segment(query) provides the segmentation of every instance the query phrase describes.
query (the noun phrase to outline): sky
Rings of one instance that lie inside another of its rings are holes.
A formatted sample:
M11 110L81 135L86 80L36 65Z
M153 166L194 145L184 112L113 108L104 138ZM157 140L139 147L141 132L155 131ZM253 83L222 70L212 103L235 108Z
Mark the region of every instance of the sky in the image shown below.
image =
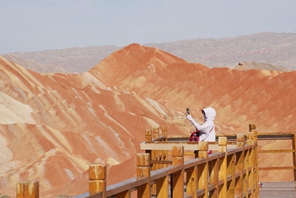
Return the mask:
M114 45L118 47L123 47L133 43L138 43L144 45L150 43L159 43L202 38L225 38L249 35L263 32L296 33L296 0L182 0L68 0L0 0L0 54L5 54L13 52L22 52L39 51L77 47Z

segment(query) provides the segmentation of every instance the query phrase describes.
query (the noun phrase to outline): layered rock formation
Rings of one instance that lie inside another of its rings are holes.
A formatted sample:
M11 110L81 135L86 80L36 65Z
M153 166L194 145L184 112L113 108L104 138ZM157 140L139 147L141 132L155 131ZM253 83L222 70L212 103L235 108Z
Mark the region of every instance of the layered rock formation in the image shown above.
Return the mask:
M215 68L211 69L199 63L189 63L179 58L161 50L136 44L132 44L113 53L87 72L76 74L67 74L57 73L47 74L37 73L25 69L21 66L0 57L0 115L0 193L14 197L15 191L15 186L18 181L31 179L40 181L40 197L56 197L60 195L76 195L88 190L87 171L89 163L106 163L108 167L108 184L116 182L134 176L135 158L136 153L140 152L139 145L144 139L144 129L167 125L169 129L169 134L189 135L193 127L184 117L184 111L186 107L191 107L193 116L201 123L200 109L210 105L217 110L217 116L215 121L218 133L247 133L249 123L255 123L259 131L295 131L296 101L295 82L296 72L287 72L263 70L251 70L243 71L226 68ZM289 173L281 175L288 180ZM130 167L125 171L121 171L123 167Z

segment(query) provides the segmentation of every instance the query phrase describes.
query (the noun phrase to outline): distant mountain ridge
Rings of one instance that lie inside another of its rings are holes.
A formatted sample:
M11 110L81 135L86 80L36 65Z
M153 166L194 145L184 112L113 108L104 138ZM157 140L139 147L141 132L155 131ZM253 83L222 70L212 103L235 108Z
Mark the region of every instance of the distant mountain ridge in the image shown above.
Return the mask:
M257 34L228 38L215 39L211 38L203 38L162 43L154 43L145 44L143 45L157 48L177 56L191 63L200 63L209 67L227 67L231 68L236 67L238 63L242 61L267 64L276 66L272 69L284 68L287 70L296 70L296 33L279 33L266 32ZM121 48L112 45L106 46L75 47L71 48L21 53L12 53L4 55L4 57L33 71L44 73L77 73L84 72L93 67L115 51Z

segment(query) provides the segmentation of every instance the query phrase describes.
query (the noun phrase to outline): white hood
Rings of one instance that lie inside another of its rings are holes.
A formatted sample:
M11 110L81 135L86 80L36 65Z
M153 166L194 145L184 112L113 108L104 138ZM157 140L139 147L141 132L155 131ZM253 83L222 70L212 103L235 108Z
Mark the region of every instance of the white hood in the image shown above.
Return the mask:
M205 108L203 110L205 113L205 121L213 121L214 120L216 116L216 112L213 108L209 107Z

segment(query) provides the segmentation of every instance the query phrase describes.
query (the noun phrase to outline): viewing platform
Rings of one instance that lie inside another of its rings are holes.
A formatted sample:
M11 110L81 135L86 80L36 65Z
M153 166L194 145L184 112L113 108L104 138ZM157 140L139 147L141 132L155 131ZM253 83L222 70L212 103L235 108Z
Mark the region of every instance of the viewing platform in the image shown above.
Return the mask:
M111 185L107 186L106 169L106 165L102 164L90 164L89 169L89 192L74 197L77 198L85 197L94 198L106 198L104 197L125 198L135 197L148 198L154 197L161 198L165 197L184 198L216 197L231 198L239 197L266 198L289 198L296 197L295 180L296 182L296 137L295 133L257 133L255 124L249 124L249 132L243 134L229 135L217 135L217 140L215 143L201 142L189 142L188 137L172 136L168 136L167 131L167 127L163 127L146 130L145 137L145 142L141 143L140 147L143 152L136 155L137 166L135 172L136 177ZM259 156L266 153L291 155L291 163L281 166L267 166L261 167L258 161ZM290 171L294 181L270 182L263 182L263 186L260 186L259 171L267 171L274 170L277 175L282 171ZM17 198L29 197L32 198L39 197L39 181L28 181L26 182L20 182L17 186ZM290 149L282 149L264 150L258 149L258 142L268 140L289 141ZM212 149L212 153L208 152Z

